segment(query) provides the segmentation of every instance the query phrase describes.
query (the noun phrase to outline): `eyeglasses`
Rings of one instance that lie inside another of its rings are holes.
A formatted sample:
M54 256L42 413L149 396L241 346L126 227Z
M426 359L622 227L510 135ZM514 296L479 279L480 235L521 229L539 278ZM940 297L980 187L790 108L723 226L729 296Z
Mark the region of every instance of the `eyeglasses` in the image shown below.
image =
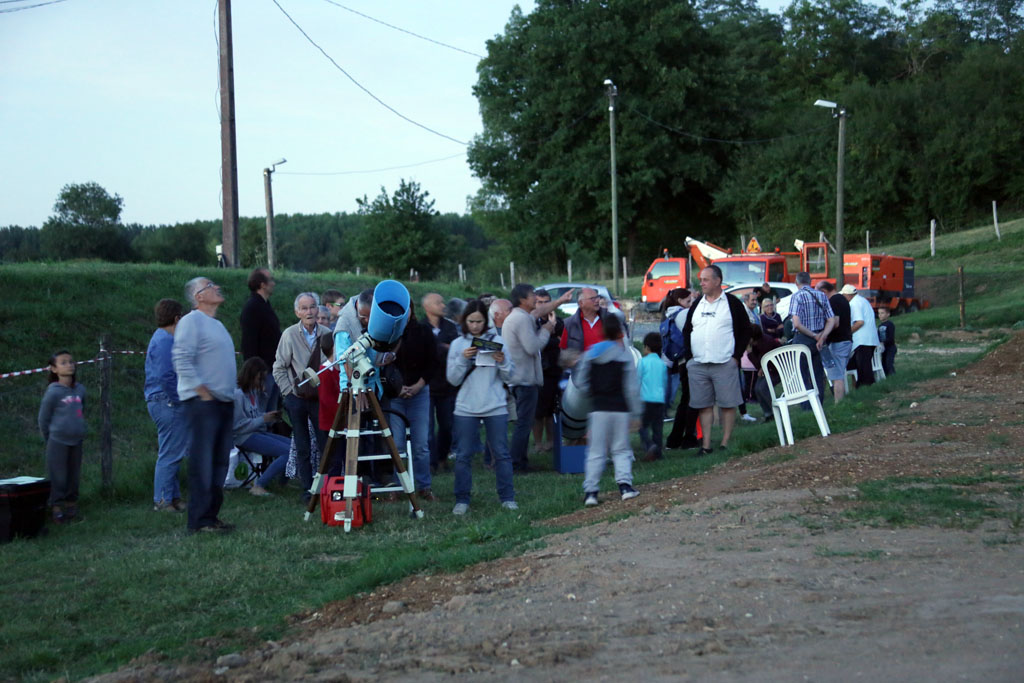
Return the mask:
M197 296L201 293L209 289L213 288L220 289L219 285L215 284L214 282L210 281L204 286L195 292L193 296Z
M341 303L334 302L330 302L325 305L340 308L344 305Z

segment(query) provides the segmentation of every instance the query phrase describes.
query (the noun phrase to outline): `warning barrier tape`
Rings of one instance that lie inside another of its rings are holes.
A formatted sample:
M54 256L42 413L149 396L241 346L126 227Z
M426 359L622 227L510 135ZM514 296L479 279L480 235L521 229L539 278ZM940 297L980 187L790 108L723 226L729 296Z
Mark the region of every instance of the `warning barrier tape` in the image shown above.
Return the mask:
M44 367L27 370L16 371L4 373L0 373L0 379L4 379L12 377L23 376L49 371L49 365ZM146 355L147 351L121 350L119 351L111 351L111 355ZM76 365L96 363L99 359L98 357L92 359L77 361ZM237 351L235 355L241 355Z

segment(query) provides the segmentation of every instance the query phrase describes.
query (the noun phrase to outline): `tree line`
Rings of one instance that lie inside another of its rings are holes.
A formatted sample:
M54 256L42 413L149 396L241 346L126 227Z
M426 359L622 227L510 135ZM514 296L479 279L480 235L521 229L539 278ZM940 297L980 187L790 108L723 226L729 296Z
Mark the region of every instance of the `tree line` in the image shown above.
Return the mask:
M757 235L762 245L789 248L793 241L831 232L835 216L837 124L829 111L811 106L819 98L839 103L848 114L845 153L845 221L850 236L871 230L873 246L923 237L932 218L948 231L984 216L994 201L1011 210L1024 208L1024 128L1016 121L1024 106L1024 0L888 0L884 6L856 0L797 0L776 15L747 0L539 0L530 15L514 9L503 33L488 42L475 87L484 129L469 146L468 163L483 185L465 215L436 213L427 191L404 179L396 190L358 200L358 212L276 216L277 262L295 270L366 270L400 276L413 267L425 277L452 276L459 263L496 274L514 260L518 271L560 272L570 257L580 271L610 261L610 130L605 78L614 81L620 247L636 272L665 247L681 253L686 234L726 245L735 244L737 235ZM89 183L65 187L43 228L0 227L0 261L90 257L111 260L212 262L221 231L219 219L167 226L121 225L121 198ZM265 262L264 218L240 220L240 254L243 267ZM75 212L92 216L84 224Z

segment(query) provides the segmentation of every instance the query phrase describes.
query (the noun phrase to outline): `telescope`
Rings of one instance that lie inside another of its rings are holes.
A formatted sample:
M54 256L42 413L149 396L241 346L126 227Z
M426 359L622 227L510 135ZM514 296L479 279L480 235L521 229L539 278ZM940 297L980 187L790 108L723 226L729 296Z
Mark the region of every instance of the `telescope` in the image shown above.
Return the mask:
M366 355L366 351L372 349L379 352L387 352L394 348L401 338L407 323L411 299L408 290L402 283L392 280L383 280L375 288L366 331L342 352L336 354L336 361L318 370L306 368L300 387L310 381L317 387L320 374L342 363L351 362L353 385L357 392L365 391L365 381L377 373ZM342 348L336 343L339 332L335 333L336 341L335 348Z

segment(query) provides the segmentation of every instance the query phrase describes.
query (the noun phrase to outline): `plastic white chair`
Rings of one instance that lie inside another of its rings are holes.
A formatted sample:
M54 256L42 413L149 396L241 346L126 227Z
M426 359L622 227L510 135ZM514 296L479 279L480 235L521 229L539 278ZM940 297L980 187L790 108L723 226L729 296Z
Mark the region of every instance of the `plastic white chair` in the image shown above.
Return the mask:
M810 350L802 344L790 344L774 350L764 355L761 361L762 371L767 378L772 398L772 409L781 445L785 446L795 444L792 429L789 406L809 401L823 437L827 437L830 432L818 392L811 362ZM781 381L781 393L777 394L776 389L770 378L773 364ZM801 366L804 362L810 370L810 387L805 385L801 371Z
M882 346L876 344L872 360L872 369L876 382L883 380L887 377L886 376L883 366L882 359Z

